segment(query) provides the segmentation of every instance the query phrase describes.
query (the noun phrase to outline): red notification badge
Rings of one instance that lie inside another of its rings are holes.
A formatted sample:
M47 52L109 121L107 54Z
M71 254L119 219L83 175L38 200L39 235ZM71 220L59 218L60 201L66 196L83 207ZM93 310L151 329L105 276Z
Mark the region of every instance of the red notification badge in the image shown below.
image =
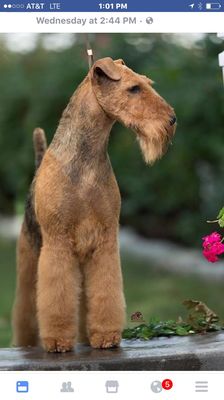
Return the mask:
M162 381L162 386L164 390L168 390L172 389L173 385L173 383L170 379L166 379Z

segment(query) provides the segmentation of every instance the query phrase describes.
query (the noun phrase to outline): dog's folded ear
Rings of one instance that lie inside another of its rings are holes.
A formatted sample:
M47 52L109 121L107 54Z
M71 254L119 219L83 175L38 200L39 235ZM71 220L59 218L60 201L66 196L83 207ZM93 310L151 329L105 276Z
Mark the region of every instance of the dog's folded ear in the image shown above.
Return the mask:
M124 59L120 59L113 61L118 64L125 65L126 65L124 61L122 60Z
M109 57L106 57L95 62L92 68L93 71L92 76L93 80L96 80L99 84L103 80L107 79L115 81L119 81L121 79L121 75L119 66Z

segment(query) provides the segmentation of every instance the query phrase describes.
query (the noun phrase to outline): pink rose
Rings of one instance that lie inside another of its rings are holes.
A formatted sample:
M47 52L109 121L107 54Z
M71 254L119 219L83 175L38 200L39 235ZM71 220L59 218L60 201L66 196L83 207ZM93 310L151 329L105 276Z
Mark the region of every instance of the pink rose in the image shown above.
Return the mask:
M211 233L213 234L208 235L203 238L203 254L206 259L210 262L214 263L214 262L218 261L218 257L216 256L223 254L224 252L224 244L222 244L221 239L222 241L221 235L216 232Z
M213 232L213 233L202 238L203 240L203 246L204 248L208 246L209 245L211 245L216 242L220 242L221 240L221 235L219 233L215 232Z
M218 261L218 257L212 252L205 250L203 250L203 254L204 256L207 260L208 261L213 263L217 261Z

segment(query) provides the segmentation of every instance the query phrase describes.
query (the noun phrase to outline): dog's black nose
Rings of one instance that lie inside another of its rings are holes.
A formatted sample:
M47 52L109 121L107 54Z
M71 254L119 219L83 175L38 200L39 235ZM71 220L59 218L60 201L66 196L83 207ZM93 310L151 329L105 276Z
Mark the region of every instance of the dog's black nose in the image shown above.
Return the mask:
M172 116L170 120L170 125L173 126L176 122L177 118L176 120L176 116Z

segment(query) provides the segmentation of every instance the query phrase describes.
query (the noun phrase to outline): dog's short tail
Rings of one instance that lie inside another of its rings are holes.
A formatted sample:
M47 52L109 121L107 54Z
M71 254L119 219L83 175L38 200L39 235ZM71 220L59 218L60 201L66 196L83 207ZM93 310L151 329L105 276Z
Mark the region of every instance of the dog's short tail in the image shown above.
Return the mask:
M40 128L36 128L33 133L33 142L35 154L35 164L36 170L38 169L40 165L47 148L47 143L46 136L44 130Z

